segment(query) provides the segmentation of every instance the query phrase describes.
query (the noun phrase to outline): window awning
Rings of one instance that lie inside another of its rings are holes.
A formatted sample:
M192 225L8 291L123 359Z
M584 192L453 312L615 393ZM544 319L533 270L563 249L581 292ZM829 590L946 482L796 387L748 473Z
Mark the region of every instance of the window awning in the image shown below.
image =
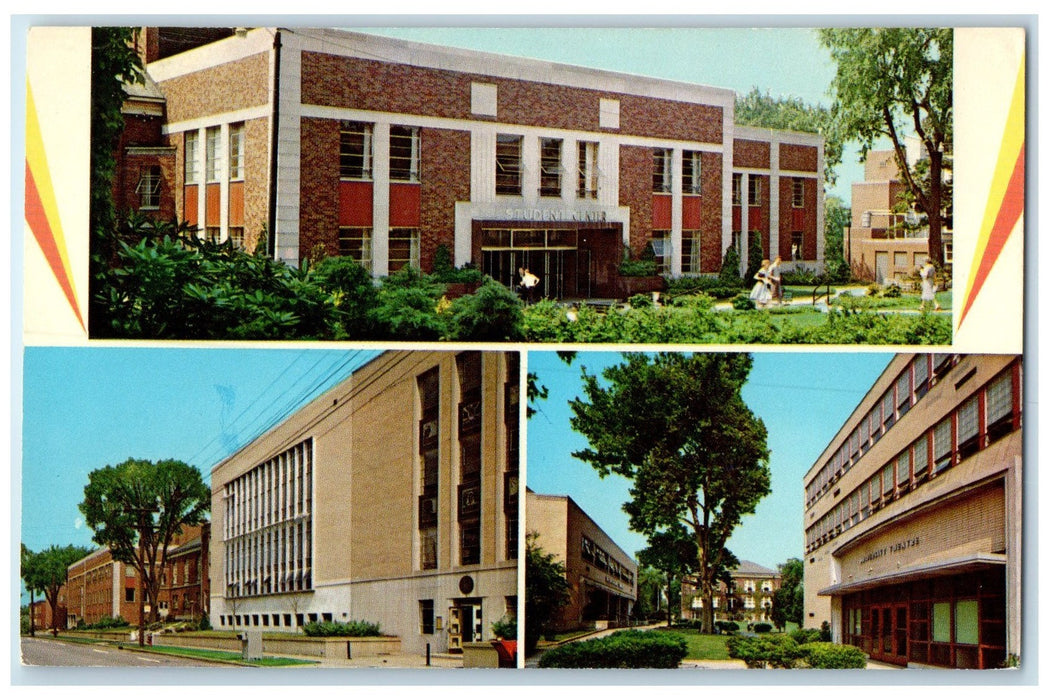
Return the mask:
M926 562L913 566L859 581L849 581L833 585L818 591L818 595L829 596L848 594L888 585L894 585L936 576L958 575L998 566L1006 566L1007 555L991 553L977 553L961 557L931 562Z

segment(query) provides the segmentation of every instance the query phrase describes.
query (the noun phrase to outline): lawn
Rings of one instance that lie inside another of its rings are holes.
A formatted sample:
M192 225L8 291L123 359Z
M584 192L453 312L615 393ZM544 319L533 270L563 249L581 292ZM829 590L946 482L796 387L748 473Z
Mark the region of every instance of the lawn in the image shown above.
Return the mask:
M691 660L729 660L726 644L727 635L718 635L702 634L695 630L684 628L675 628L667 631L683 636L688 644L688 652L685 658Z
M313 665L318 662L304 660L278 657L264 657L258 660L244 661L241 653L165 646L151 646L150 651L154 653L211 661L233 662L246 665L264 667L277 667L303 665Z

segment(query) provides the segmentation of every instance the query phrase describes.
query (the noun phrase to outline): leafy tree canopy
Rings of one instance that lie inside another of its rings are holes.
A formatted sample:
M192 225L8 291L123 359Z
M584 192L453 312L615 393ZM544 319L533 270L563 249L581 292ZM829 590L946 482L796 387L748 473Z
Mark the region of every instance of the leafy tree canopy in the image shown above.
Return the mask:
M91 472L80 508L97 544L109 548L114 559L133 566L140 572L155 616L157 611L157 595L159 587L158 566L162 567L172 540L186 525L197 525L204 522L210 508L210 490L197 469L183 462L175 460L153 461L130 459L116 466L108 466Z
M525 562L526 647L528 651L534 650L541 635L547 631L551 622L559 609L569 602L570 591L564 563L558 560L556 555L545 551L538 542L539 535L535 532L529 532L526 539Z
M800 559L792 557L779 566L781 578L780 586L773 595L773 605L772 614L773 622L780 628L784 627L786 622L794 622L800 626L803 622L804 600L804 589L803 584L804 564Z
M951 206L943 190L943 159L953 151L953 30L948 28L827 28L819 30L821 43L829 50L838 70L831 86L835 99L834 115L836 126L843 138L858 140L865 155L882 137L891 140L903 180L912 194L916 208L928 216L930 256L937 264L942 264L941 221L944 209ZM928 178L924 181L907 163L904 139L908 133L918 136L929 162Z
M61 546L53 545L37 553L31 552L23 543L20 557L21 569L21 576L28 590L42 592L53 610L57 610L59 590L66 583L68 567L89 554L92 550L85 547L70 545Z
M602 477L614 472L631 480L630 499L624 506L631 528L648 536L681 525L688 528L695 541L698 562L697 575L705 603L704 616L710 617L713 581L729 555L724 544L741 521L770 490L766 428L745 403L740 393L752 366L752 356L742 353L656 354L627 353L623 363L604 370L603 383L583 369L584 397L570 401L572 428L586 437L590 446L572 455L589 463ZM712 619L704 619L704 628L712 629Z

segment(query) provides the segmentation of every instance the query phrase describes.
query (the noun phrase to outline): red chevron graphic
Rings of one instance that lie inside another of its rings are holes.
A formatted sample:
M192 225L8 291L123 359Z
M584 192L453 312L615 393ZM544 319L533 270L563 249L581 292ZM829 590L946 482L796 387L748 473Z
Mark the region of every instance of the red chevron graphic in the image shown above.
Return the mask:
M1001 252L1024 209L1025 144L1021 144L1015 165L989 237L986 248L979 264L972 288L962 312L959 323L960 327Z
M60 255L57 242L45 212L33 175L27 161L25 180L25 217L56 279L59 283L82 328L86 329L81 313L73 292L71 281L66 274Z

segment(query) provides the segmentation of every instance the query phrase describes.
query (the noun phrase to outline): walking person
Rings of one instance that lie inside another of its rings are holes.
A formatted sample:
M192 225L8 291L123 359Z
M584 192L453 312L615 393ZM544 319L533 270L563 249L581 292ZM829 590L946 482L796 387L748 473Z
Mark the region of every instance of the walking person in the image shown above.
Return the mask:
M528 268L519 268L520 281L519 286L525 296L526 302L530 304L534 302L534 294L539 282L539 278L527 269Z
M779 267L782 261L780 256L777 256L768 269L768 279L770 286L770 293L771 299L774 299L778 305L782 305L783 301L783 293L781 277Z
M764 308L768 303L771 297L769 272L770 264L770 260L764 259L754 278L757 282L751 290L750 297L758 308Z
M919 274L921 279L921 303L920 307L921 311L926 311L926 302L931 302L935 311L940 311L941 307L935 297L936 290L935 271L935 267L931 261L926 261L924 265L920 268Z

